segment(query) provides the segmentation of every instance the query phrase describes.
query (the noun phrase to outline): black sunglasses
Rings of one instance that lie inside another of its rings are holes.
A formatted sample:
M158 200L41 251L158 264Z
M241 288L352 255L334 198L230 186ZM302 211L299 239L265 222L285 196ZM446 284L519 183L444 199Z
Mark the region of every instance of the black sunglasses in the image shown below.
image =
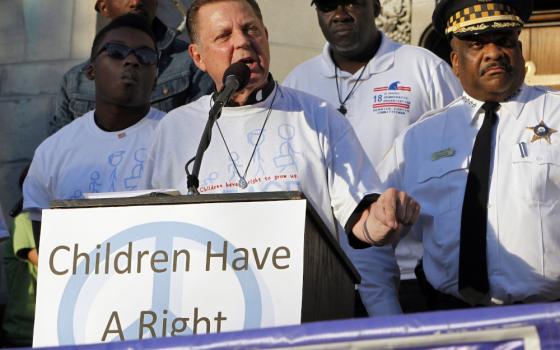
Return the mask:
M359 5L360 3L359 1L355 0L316 0L318 1L313 1L314 4L319 11L324 12L330 12L336 10L339 5L346 6Z
M129 54L133 53L137 58L139 62L144 65L156 65L158 62L158 55L157 51L147 47L135 48L131 48L123 44L111 42L108 42L102 46L100 50L91 58L91 61L95 60L103 51L106 51L108 56L112 58L122 60L126 58Z

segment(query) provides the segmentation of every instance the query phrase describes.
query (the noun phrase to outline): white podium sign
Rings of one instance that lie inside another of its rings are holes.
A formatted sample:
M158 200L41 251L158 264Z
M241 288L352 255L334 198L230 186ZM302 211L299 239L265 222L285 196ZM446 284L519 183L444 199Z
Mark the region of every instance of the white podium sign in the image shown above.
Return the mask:
M43 214L38 279L38 289L33 346L49 346L92 343L228 331L296 324L300 324L302 303L304 231L306 200L190 204L45 210Z

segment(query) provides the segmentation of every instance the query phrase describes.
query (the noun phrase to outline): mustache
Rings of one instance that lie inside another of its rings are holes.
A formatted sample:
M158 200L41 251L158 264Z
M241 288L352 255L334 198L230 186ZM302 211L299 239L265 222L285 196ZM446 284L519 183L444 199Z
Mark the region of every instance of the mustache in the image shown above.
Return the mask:
M492 68L498 67L504 69L507 73L511 73L513 71L513 67L508 61L504 60L500 61L491 63L481 68L479 73L482 77L486 72Z

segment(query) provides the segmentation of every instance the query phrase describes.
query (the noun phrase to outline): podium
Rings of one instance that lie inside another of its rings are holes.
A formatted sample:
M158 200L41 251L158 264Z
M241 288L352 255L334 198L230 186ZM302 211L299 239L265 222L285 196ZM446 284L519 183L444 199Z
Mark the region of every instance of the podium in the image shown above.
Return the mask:
M359 274L315 210L300 192L269 192L262 193L209 194L192 196L162 196L154 195L139 197L56 201L43 216L38 293L34 346L63 345L154 337L232 330L224 326L238 318L242 329L348 318L354 317L355 285L360 282ZM109 308L93 337L76 325L77 313L84 311L84 328L108 304L122 305L127 299L142 299L143 292L149 294L145 287L136 286L137 280L145 278L142 269L147 270L152 279L151 306L130 320ZM172 311L171 304L182 306L197 297L208 309L223 301L243 310L244 318L225 311L229 305L202 318L205 307L198 305L186 318ZM199 289L180 291L184 279L192 276L205 285ZM174 248L157 243L157 239L166 235L170 226L174 230L168 241L174 241ZM105 287L110 283L126 289L116 294L112 288ZM170 295L165 302L160 301L161 287ZM192 251L184 245L187 240L194 240ZM107 234L110 239L92 237ZM260 240L268 242L259 247ZM151 250L146 247L154 241ZM282 320L276 324L275 317Z

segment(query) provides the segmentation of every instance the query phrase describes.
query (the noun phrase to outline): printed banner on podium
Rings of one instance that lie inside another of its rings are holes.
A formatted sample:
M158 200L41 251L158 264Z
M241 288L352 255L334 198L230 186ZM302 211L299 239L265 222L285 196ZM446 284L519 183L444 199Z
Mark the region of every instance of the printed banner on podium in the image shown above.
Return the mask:
M302 303L304 234L306 200L192 204L45 210L43 214L38 281L38 290L33 346L49 346L92 343L238 330L296 324L300 323Z

